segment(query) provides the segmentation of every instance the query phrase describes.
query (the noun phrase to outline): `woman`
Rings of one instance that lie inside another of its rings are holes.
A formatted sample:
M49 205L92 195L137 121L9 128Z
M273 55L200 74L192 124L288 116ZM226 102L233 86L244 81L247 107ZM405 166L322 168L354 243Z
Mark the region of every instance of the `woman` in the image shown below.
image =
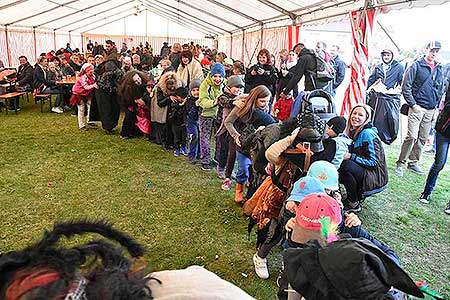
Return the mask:
M361 210L360 205L365 196L369 196L382 191L387 187L388 179L388 175L384 151L376 129L371 122L371 108L363 104L359 104L352 108L347 124L345 134L354 141L350 148L349 152L344 155L344 159L339 170L339 180L345 187L347 191L347 198L344 202L346 210L356 212Z
M191 51L182 51L180 55L181 61L177 71L177 74L183 82L184 80L185 86L189 86L190 82L195 79L201 80L202 82L204 78L201 65L198 61L194 59Z
M245 91L248 92L256 86L263 85L267 87L273 96L275 91L274 86L277 80L277 72L274 66L272 65L270 60L271 56L267 49L261 49L258 54L257 59L258 59L258 63L252 66L247 73L245 77Z
M59 90L56 86L56 79L51 80L47 75L48 61L45 56L40 56L34 69L33 74L33 81L34 93L37 94L43 93L50 94L56 94L56 101L55 105L52 109L52 112L59 113L63 113L61 106L60 108L61 102L61 95Z
M237 151L236 156L238 164L238 170L236 176L236 184L235 201L241 203L245 201L243 194L243 188L250 176L249 169L251 163L248 152L241 146L241 134L254 132L258 127L268 125L275 122L273 118L266 112L268 103L272 95L270 91L267 87L260 85L251 90L245 101L245 105L241 108L237 107L233 108L233 109L224 121L224 125L235 142Z

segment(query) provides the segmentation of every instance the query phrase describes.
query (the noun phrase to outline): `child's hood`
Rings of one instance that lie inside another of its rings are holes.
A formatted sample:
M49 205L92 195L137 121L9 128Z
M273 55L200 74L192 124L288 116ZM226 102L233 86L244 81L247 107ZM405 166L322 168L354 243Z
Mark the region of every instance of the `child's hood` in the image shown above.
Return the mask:
M221 83L218 85L216 84L212 78L211 74L208 74L205 80L209 85L217 87L222 86L226 83L226 80L224 79L222 79Z

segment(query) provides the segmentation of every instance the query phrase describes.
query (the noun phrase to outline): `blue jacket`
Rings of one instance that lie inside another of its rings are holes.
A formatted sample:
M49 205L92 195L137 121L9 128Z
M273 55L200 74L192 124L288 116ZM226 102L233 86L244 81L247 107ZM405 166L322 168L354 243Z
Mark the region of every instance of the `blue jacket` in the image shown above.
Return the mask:
M406 70L402 87L402 92L408 106L412 107L416 104L426 109L434 109L438 105L443 92L443 83L442 66L438 63L433 70L427 65L425 59L423 58L417 60Z
M368 123L365 127L358 135L350 149L351 159L364 168L364 174L362 191L365 196L369 196L382 191L382 190L386 189L388 182L388 174L384 151L381 141L378 136L378 131L376 127L374 127L372 123Z
M387 90L395 87L401 85L404 72L404 68L397 60L393 60L388 68L385 76L383 69L383 63L377 65L374 70L370 76L368 80L367 87L369 87L377 81L375 80L381 79L382 83L386 86Z
M345 70L346 66L344 62L344 61L341 60L339 56L336 56L333 60L333 67L335 71L335 77L333 81L333 89L335 89L341 84L344 79L345 75Z

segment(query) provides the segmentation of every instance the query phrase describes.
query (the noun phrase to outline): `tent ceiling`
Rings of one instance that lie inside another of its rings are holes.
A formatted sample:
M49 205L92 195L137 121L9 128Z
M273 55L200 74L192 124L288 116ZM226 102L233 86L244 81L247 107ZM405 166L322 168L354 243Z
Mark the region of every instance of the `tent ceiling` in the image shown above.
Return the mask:
M227 34L262 26L284 26L296 23L306 23L345 14L349 11L362 8L366 2L362 0L229 0L103 0L23 0L16 1L6 0L0 0L0 25L39 28L75 32L86 32L109 24L116 21L147 10L178 24L194 29L206 34ZM390 6L398 8L423 6L448 2L443 0L371 0L374 6Z

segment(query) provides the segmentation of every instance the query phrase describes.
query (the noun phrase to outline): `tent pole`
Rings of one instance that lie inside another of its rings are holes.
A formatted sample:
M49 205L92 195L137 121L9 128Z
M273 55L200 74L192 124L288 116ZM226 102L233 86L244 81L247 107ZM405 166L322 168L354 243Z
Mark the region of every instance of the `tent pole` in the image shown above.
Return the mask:
M81 52L85 53L84 52L84 49L83 51L84 47L84 38L82 33L81 36Z
M242 49L241 54L241 61L244 65L244 51L245 43L244 45L245 41L245 30L243 30L242 33L242 47L241 51Z
M8 66L11 66L11 55L9 47L8 30L6 25L5 27L5 31L6 43L7 52Z
M148 34L148 11L146 11L145 14L145 35L147 38Z
M231 32L230 39L230 51L229 56L230 54L230 58L232 58L233 41L233 35Z
M264 48L263 43L264 32L263 25L261 25L260 35L261 45L261 49L262 49ZM266 58L269 60L270 60L270 58Z
M71 32L69 30L69 42L71 45Z
M34 48L35 60L37 60L37 48L36 37L36 33L34 27L33 30L33 34Z
M56 47L56 32L54 29L53 33L54 45L54 50L56 51L57 50Z

